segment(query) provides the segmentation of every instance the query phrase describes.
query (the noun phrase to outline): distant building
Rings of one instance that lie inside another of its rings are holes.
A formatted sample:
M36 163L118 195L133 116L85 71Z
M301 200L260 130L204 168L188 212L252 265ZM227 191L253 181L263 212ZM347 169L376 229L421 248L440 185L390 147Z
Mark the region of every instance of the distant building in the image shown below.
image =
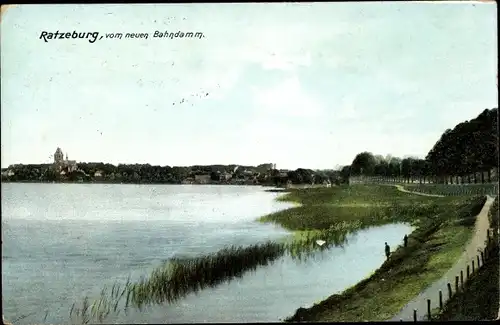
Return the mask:
M206 184L210 182L211 180L211 176L208 174L204 174L202 175L195 175L195 183L202 184Z
M183 182L180 183L185 184L192 184L194 183L194 179L190 177L187 178L181 181Z
M272 163L268 163L266 164L262 164L257 166L257 170L262 173L264 173L268 171L276 169L276 164Z
M243 173L243 175L247 176L251 176L255 173L253 171L249 170L244 170Z
M228 181L230 178L231 180L232 174L224 171L225 172L223 172L219 174L218 172L219 178L219 180L222 181Z
M279 177L288 177L288 171L280 171L279 173Z
M54 155L54 161L53 166L56 170L60 172L64 169L70 172L77 170L77 165L76 161L72 160L68 160L68 156L66 153L66 159L64 159L64 155L61 149L61 148L58 147Z
M8 169L9 170L6 170L2 172L2 176L8 176L8 177L16 175L14 174L16 173L12 170Z

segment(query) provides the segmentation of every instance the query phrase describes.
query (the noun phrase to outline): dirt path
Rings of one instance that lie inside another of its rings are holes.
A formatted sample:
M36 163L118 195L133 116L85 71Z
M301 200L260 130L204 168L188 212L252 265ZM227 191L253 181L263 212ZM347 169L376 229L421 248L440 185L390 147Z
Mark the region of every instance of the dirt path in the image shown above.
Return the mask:
M455 276L459 276L462 269L465 272L467 264L471 264L472 260L476 260L478 253L478 249L484 250L487 233L489 227L488 212L494 200L492 196L487 196L487 199L476 219L475 232L473 236L467 245L465 251L452 268L447 271L443 277L427 288L405 306L399 313L388 321L413 321L413 310L417 309L417 320L427 320L427 299L431 299L431 310L439 307L439 290L443 291L443 302L448 301L447 286L447 282L451 283L454 291ZM466 275L463 276L465 281Z
M443 195L429 194L417 192L409 191L405 189L402 185L394 185L398 190L402 192L414 194L423 196L438 197L446 197Z

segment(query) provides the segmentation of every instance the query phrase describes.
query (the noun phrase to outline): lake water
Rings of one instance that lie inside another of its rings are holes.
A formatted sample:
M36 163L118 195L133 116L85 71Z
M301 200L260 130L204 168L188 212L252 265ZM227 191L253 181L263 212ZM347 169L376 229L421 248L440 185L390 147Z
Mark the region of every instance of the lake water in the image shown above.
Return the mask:
M279 239L290 234L278 226L255 222L256 217L290 207L291 204L274 201L279 193L265 192L263 187L245 186L55 184L8 184L2 184L2 292L3 312L7 320L12 321L24 315L29 315L15 324L68 322L71 306L74 302L81 303L83 297L97 298L103 286L148 275L152 270L174 255L193 256L217 251L228 245L249 245L272 239ZM360 281L380 266L384 260L384 241L388 242L393 248L400 244L404 235L413 231L409 225L394 224L366 229L350 236L346 245L317 253L314 258L301 262L285 256L272 264L247 273L241 278L189 295L170 305L152 307L142 312L132 310L125 314L110 317L105 322L154 323L231 322L274 321L292 315L297 308L311 305Z

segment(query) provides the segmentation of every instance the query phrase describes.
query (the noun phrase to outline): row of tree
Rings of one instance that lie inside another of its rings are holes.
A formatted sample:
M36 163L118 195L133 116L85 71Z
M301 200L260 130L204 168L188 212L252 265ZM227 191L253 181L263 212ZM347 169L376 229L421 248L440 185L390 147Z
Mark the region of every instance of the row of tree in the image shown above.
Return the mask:
M424 159L409 157L403 159L389 156L385 157L367 152L358 153L351 164L342 168L341 175L345 181L353 176L375 176L390 179L401 179L408 182L415 180L448 183L458 182L458 178L470 182L491 182L491 171L498 167L498 108L486 109L473 120L463 122L451 129L446 130ZM475 175L480 175L478 179Z
M332 184L340 184L340 180L341 180L339 171L333 170L315 170L300 168L284 173L277 170L271 170L271 183L278 186L282 186L288 184L289 182L293 184L322 184L325 182Z

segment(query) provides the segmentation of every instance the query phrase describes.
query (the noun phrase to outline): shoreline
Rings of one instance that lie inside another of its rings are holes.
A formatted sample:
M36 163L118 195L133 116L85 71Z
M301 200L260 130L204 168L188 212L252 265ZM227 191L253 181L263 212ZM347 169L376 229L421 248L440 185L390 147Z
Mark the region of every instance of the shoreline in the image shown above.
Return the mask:
M190 184L176 183L166 183L144 182L122 182L100 181L85 182L63 181L59 181L55 182L51 181L31 181L28 180L24 181L1 181L1 183L37 184L76 184L80 185L99 184L122 185L190 185L205 186L209 185L214 186L214 185L221 186L257 186L275 188L280 188L274 185L262 184L253 184L221 183L194 183Z
M473 235L473 229L466 225L458 225L449 220L471 218L469 214L476 211L480 198L474 199L424 196L417 193L404 193L393 187L378 188L378 192L373 186L364 186L367 193L361 196L359 192L349 199L349 190L342 192L341 188L324 190L287 191L276 200L294 203L309 203L298 207L293 207L278 213L259 218L261 222L273 222L295 233L295 237L300 237L302 233L314 233L315 229L305 229L297 231L294 227L301 224L309 213L316 216L311 222L319 224L317 218L330 210L315 210L315 204L331 204L336 207L332 211L355 211L366 209L374 211L384 211L379 202L396 200L399 205L397 210L384 210L388 213L401 213L414 216L407 220L401 217L397 220L376 218L368 222L373 226L397 222L408 222L413 226L413 230L409 235L409 248L398 246L389 259L385 261L374 273L351 287L337 294L332 295L308 308L298 308L292 316L286 318L285 322L300 321L384 321L394 316L408 302L423 290L422 286L430 285L444 274L459 258L461 251ZM432 267L431 271L424 271L422 276L418 274L423 265L435 265L436 259L441 263ZM376 303L377 299L389 301L371 310L364 307ZM354 233L358 227L349 227L349 223L340 229ZM403 271L408 267L415 270L409 278ZM444 245L441 252L432 252L435 245ZM356 222L356 217L363 221L363 215L357 214L350 222ZM291 223L291 216L301 221L297 224ZM438 207L430 208L425 205L438 203ZM326 195L329 190L340 193L333 195ZM445 239L446 243L440 243L439 237ZM356 185L351 190L364 188ZM378 204L365 204L370 200ZM335 199L338 194L344 198ZM394 282L394 288L391 288L390 282ZM391 271L396 280L391 279ZM374 192L374 197L367 199ZM341 214L336 218L346 217ZM458 209L457 203L463 208ZM478 211L472 216L477 217ZM436 221L432 216L439 217Z

